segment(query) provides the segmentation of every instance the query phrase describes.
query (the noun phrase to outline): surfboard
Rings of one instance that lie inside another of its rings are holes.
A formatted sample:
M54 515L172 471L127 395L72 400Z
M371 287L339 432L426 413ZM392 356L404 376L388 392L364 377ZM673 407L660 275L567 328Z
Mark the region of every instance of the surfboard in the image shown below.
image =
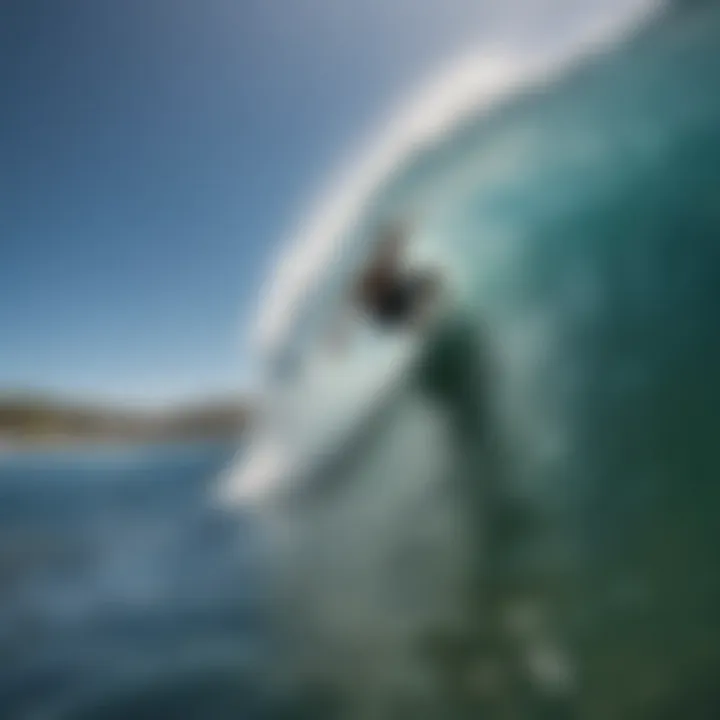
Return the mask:
M262 418L256 427L232 489L233 500L260 502L279 497L317 479L336 455L341 454L361 436L412 373L430 334L445 309L446 302L438 302L432 321L421 329L410 327L380 330L356 319L343 328L344 340L339 346L332 341L337 322L346 320L348 288L350 284L368 261L373 245L368 244L345 258L343 267L325 266L314 288L318 303L309 302L296 316L284 342L278 345L269 361L274 376L265 395ZM417 263L411 237L402 271L413 271ZM306 332L304 338L298 326Z
M371 344L339 354L330 352L325 356L322 345L305 360L303 371L294 383L274 395L271 404L248 446L249 452L238 477L236 498L260 502L299 490L298 486L314 482L335 455L343 453L370 421L394 395L411 372L414 362L422 351L423 336L404 333L376 340Z

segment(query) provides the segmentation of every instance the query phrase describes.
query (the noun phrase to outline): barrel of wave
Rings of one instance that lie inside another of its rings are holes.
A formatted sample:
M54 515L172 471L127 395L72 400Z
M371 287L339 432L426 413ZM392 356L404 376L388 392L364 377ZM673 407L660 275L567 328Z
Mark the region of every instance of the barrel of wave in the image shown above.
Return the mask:
M513 502L482 516L498 530L491 548L499 609L526 610L495 617L508 620L508 632L532 625L542 638L518 644L528 675L578 691L574 712L583 717L674 717L682 712L698 716L719 701L713 684L719 668L720 577L714 555L720 536L716 428L720 426L720 334L715 319L720 303L717 178L720 177L720 101L714 92L720 61L720 12L710 5L668 19L616 52L455 137L420 185L432 209L424 231L446 240L468 290L464 328L492 359L490 429L502 446L502 494L528 511L506 512ZM452 367L466 353L448 353L445 339L431 347L412 391L375 427L376 442L360 462L343 472L357 500L344 506L393 508L387 518L421 523L404 493L397 492L409 476L401 439L390 440L392 432L424 433L437 444L414 444L436 460L433 476L451 477L467 470L451 444L465 426L439 421L428 398L447 398L457 390L441 379L457 379L465 372ZM328 501L325 513L295 514L293 531L303 536L317 518L329 523L316 533L318 542L305 557L329 560L326 570L347 559L347 578L359 581L345 596L357 602L322 604L327 586L313 584L320 577L299 567L298 612L311 615L322 638L313 648L325 658L348 659L343 649L358 641L344 632L349 617L363 619L354 626L368 629L365 658L383 659L381 624L366 592L381 585L376 565L366 559L386 551L400 535L385 534L383 544L370 529L372 521L354 524L351 541L328 547L319 538L342 537L351 516ZM349 696L368 690L364 667L336 664ZM460 576L475 569L474 560L456 552ZM456 576L448 581L447 601L463 590ZM447 484L429 484L447 501ZM461 517L450 502L443 518ZM395 680L412 688L413 673ZM553 661L547 647L564 646ZM565 657L565 670L558 670L557 657Z

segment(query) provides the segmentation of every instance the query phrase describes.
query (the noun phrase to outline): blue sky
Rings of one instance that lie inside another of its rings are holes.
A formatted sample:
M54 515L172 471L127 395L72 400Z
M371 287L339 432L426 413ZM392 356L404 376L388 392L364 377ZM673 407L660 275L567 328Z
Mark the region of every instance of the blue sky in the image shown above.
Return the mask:
M8 0L3 3L0 40L0 391L47 389L69 394L151 402L214 394L244 386L246 372L240 333L279 241L323 183L323 179L403 91L423 78L438 62L475 43L494 21L477 2L465 0L76 0Z

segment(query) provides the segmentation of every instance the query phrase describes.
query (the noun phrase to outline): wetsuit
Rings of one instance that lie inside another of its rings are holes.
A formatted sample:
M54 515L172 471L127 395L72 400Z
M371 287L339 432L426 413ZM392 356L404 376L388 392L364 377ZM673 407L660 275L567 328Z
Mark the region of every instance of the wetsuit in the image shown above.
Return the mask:
M378 283L366 297L365 305L371 313L373 321L384 328L395 328L406 324L411 321L420 304L426 296L428 285L428 278L416 275L402 277L386 283Z

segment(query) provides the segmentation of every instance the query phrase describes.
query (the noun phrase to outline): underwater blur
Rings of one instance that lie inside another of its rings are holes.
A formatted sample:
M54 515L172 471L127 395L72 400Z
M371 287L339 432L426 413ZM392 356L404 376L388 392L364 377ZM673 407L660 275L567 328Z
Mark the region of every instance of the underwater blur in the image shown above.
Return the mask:
M720 714L720 577L715 553L720 539L717 434L720 423L720 242L720 8L716 3L675 3L613 45L603 40L595 53L525 63L495 60L486 99L449 118L427 117L419 139L398 129L405 146L392 157L393 140L380 146L378 163L367 162L343 207L341 195L328 202L338 217L320 219L281 267L259 327L268 376L265 413L244 456L220 488L226 501L253 508L265 534L268 553L274 655L263 676L274 695L286 698L292 716L346 718L676 718L714 718ZM346 353L325 358L322 339L338 297L380 219L411 216L413 252L441 268L451 298L441 318L424 337L389 338L364 328ZM316 244L326 222L327 247Z

